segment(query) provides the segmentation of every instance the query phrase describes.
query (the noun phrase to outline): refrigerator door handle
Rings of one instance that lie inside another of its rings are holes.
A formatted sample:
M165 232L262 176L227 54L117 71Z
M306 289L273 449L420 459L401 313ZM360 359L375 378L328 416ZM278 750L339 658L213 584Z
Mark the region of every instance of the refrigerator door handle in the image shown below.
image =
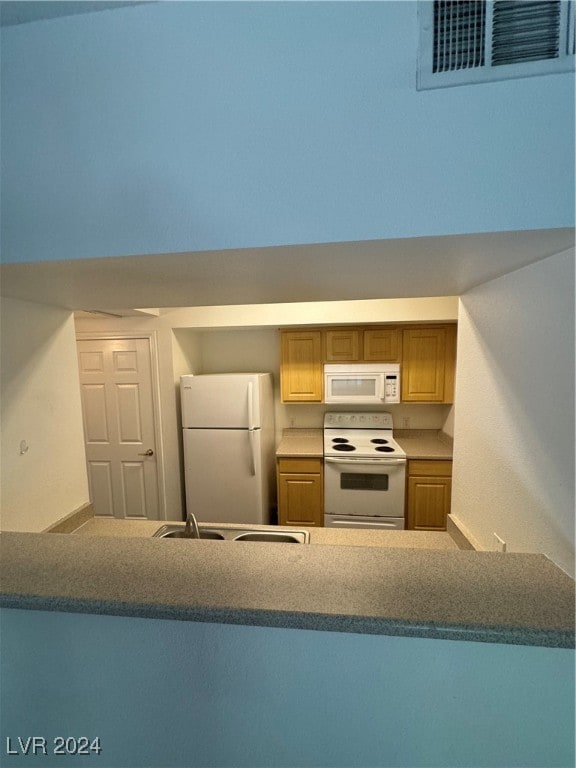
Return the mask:
M255 440L254 430L250 429L248 431L249 444L250 450L249 452L250 454L249 458L250 462L250 474L254 477L256 473L255 462L255 453L254 438Z
M247 389L248 403L248 429L253 431L254 427L254 423L253 400L253 382L249 380Z

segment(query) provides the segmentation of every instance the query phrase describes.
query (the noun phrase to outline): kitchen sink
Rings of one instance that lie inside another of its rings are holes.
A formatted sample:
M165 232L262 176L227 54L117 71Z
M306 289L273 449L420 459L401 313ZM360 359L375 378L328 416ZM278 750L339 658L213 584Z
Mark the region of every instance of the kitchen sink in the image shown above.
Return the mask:
M222 527L199 525L200 539L224 540L233 541L249 541L293 543L304 544L309 543L309 531L293 529L270 530L228 527ZM168 524L161 527L153 534L153 538L191 538L184 535L184 524Z
M253 531L239 535L234 538L235 541L254 541L275 542L298 543L307 543L300 537L308 535L303 532L289 533L277 532Z
M164 526L153 534L153 537L166 538L190 538L189 536L185 535L183 527L173 531L171 526ZM216 531L210 530L200 530L200 539L206 539L223 540L226 538Z

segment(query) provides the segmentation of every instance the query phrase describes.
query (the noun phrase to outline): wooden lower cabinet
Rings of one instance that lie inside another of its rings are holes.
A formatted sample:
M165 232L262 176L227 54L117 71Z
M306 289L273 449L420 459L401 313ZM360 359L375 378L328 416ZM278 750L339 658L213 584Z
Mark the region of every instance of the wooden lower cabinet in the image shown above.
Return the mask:
M278 472L278 520L280 525L324 526L323 498L323 464L322 459L308 458L284 458L278 460L277 466Z
M446 530L447 516L450 512L452 477L452 462L448 460L409 460L407 470L406 526L408 530L418 530L439 531Z

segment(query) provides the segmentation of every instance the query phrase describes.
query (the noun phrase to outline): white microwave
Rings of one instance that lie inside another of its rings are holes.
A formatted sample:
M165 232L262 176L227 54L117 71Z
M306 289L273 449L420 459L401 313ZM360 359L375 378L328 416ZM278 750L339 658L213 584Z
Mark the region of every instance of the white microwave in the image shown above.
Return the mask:
M400 402L400 364L326 364L324 368L324 399L325 403L392 404Z

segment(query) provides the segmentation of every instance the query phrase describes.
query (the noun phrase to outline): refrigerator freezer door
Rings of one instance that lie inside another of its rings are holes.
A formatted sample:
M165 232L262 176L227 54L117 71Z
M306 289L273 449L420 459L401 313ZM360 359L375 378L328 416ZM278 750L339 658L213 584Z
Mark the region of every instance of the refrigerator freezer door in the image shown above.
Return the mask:
M208 374L198 376L186 375L181 378L182 426L188 428L256 429L262 426L261 392L263 388L263 379L270 380L269 385L271 389L271 378L269 374Z
M269 524L268 496L263 492L263 476L261 443L262 431L238 430L183 429L186 497L187 510L193 512L199 521Z

